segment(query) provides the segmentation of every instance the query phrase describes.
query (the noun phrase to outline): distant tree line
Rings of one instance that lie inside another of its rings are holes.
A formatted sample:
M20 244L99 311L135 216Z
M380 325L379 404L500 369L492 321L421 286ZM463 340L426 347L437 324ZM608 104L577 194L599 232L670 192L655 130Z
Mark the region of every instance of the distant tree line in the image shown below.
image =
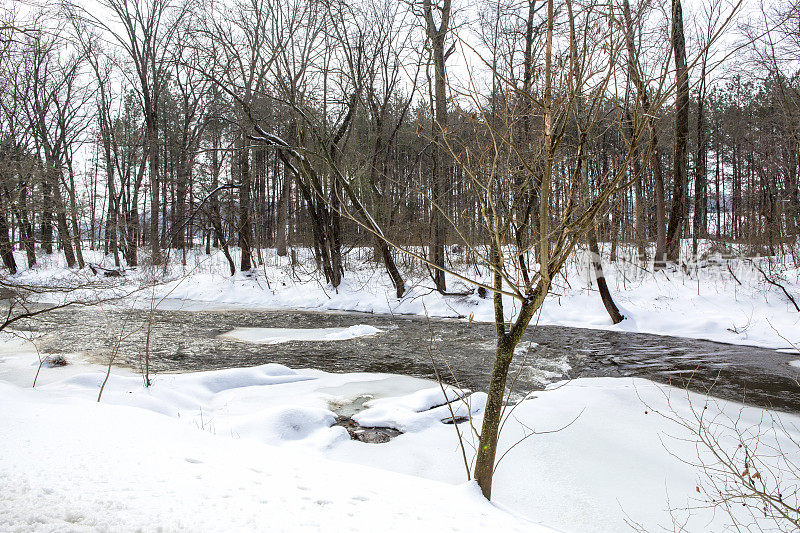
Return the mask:
M488 140L476 132L476 123L505 129L506 140L522 149L545 132L545 74L555 75L551 98L564 100L575 83L566 63L568 21L584 20L574 57L589 81L613 61L614 80L579 97L601 110L585 129L580 108L567 111L550 178L549 222L530 218L539 212L544 166L527 168L522 156L507 168L515 183L493 201L517 203L512 240L528 244L523 261L537 262L537 244L571 206L604 187L610 173L624 167L626 185L613 191L588 232L589 248L606 241L611 261L624 249L657 266L694 257L679 254L679 239L710 240L721 250L740 243L752 254L774 254L791 249L800 225L798 158L800 87L796 66L788 59L800 49L797 2L765 8L764 26L738 33L725 19L731 6L713 1L686 19L679 2L615 2L603 9L595 2L555 3L554 47L562 53L545 69L546 11L538 1L501 0L467 8L446 0L403 2L387 0L243 0L232 2L189 0L100 0L97 6L66 1L57 6L6 8L0 28L0 250L6 269L17 271L13 249L24 250L28 266L35 265L38 251L63 253L69 267L84 267L83 248L102 249L118 265L161 264L167 254L185 260L188 249L223 250L233 273L259 265L266 246L285 256L290 245L311 247L326 281L337 287L345 273L343 255L350 246L370 246L402 295L405 287L392 244L423 249L438 291L448 291L440 267L448 267L453 245L485 246L488 236L481 222L480 188L464 155ZM736 43L746 41L737 57L721 61L720 28ZM575 158L581 159L585 175L579 192L572 184ZM606 45L605 55L588 55L587 49ZM241 249L238 265L229 248Z

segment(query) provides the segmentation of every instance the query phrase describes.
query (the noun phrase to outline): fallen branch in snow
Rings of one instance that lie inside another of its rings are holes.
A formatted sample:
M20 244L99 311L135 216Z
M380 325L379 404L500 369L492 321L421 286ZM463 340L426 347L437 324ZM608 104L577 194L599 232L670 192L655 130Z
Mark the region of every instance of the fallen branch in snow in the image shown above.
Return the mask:
M95 265L89 262L87 265L94 275L98 275L101 271L105 277L120 277L123 275L119 269L111 269L105 268L99 265Z
M751 264L761 273L765 281L772 285L777 287L781 289L786 296L791 302L797 311L800 312L800 307L794 298L787 290L784 285L781 284L770 278L754 261L750 260Z
M737 278L730 266L730 262L726 262L726 265L729 272L733 278L740 286L742 285L741 281Z

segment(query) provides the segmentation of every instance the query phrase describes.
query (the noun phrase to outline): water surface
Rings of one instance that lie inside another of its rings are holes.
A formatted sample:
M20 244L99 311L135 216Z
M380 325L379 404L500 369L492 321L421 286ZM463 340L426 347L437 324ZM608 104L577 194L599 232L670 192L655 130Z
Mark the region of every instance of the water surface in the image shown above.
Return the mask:
M494 355L494 325L462 321L348 313L234 310L222 311L194 311L164 310L155 312L150 327L150 366L153 372L197 371L249 366L273 362L296 368L315 368L331 372L384 372L443 380L475 390L485 390ZM526 334L514 362L513 389L520 394L564 378L599 376L637 376L759 406L800 412L800 387L797 380L800 369L787 365L793 356L773 350L673 337L539 325ZM103 312L96 308L56 310L17 327L44 335L38 343L43 352L84 352L98 362L106 362L114 354L115 364L139 369L145 354L149 311L114 308ZM268 345L247 343L219 337L235 328L344 328L363 323L383 330L377 335L333 342L295 341Z

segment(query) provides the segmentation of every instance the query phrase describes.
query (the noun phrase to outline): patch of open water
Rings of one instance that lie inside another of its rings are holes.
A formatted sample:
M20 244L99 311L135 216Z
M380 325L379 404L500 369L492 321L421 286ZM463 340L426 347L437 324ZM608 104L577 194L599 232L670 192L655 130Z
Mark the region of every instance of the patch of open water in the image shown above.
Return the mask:
M494 355L494 327L489 324L451 320L345 313L235 310L223 311L194 311L156 310L150 329L150 368L155 372L196 371L249 366L274 362L297 368L315 368L331 372L383 372L435 379L438 373L446 382L475 390L485 390ZM513 363L513 388L519 395L561 379L592 376L638 376L741 402L800 413L799 369L787 363L796 357L773 350L672 337L540 325L526 333ZM148 310L115 308L102 312L96 308L57 310L17 327L39 335L38 348L46 353L84 352L98 362L106 363L116 349L115 364L138 368L145 354ZM347 328L364 324L381 330L379 334L331 342L288 341L277 344L246 343L219 337L237 328Z

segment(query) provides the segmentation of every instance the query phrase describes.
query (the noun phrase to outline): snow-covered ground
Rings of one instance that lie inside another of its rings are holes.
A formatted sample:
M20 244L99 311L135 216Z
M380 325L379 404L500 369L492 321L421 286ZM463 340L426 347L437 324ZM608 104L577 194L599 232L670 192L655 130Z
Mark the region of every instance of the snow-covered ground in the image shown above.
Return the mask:
M0 350L0 531L107 530L182 530L357 531L361 530L478 531L624 531L634 522L649 531L682 526L684 531L720 531L729 522L726 513L706 507L702 472L692 464L708 454L696 447L691 428L697 411L708 418L736 419L739 430L769 423L763 411L705 397L639 379L612 378L579 379L538 392L509 411L501 436L500 452L492 505L481 498L476 486L467 480L456 428L461 432L468 462L472 461L476 440L469 423L442 424L451 415L437 384L420 379L382 374L333 374L274 365L199 373L158 375L150 389L143 387L141 375L113 368L99 404L96 400L106 369L82 361L79 354L68 354L69 366L42 369L35 390L30 388L39 360L24 341L8 338ZM354 413L353 418L363 425L392 426L405 432L387 444L369 444L351 440L343 427L333 425L336 412ZM484 395L446 389L456 415L472 414L474 427L480 427ZM783 450L797 460L800 417L779 415L788 433L776 437ZM736 441L722 439L735 451ZM686 420L689 429L672 420Z
M594 285L586 257L578 252L557 279L535 323L671 335L784 349L800 346L800 315L780 288L767 282L753 264L759 264L773 281L781 283L800 304L800 269L794 267L789 257L769 262L765 258L724 260L717 255L691 268L652 272L630 262L605 263L605 271L613 296L627 319L617 325L612 325ZM266 263L247 275L230 276L223 254L188 253L186 267L173 260L166 271L141 268L129 271L122 280L65 270L60 256L43 257L35 270L25 270L13 278L16 282L36 284L73 283L82 279L115 286L115 290L96 292L126 294L142 288L133 299L140 305L190 309L229 308L330 310L456 317L481 321L493 321L492 300L479 298L477 294L444 297L433 290L431 281L424 272L404 271L408 292L399 301L382 266L367 260L370 251L356 249L350 253L343 282L337 290L325 285L314 270L307 251L300 250L301 266L292 267L288 258L276 257L274 250L262 250ZM457 262L454 267L465 275L489 283L488 273ZM471 290L464 282L451 278L448 286L455 291ZM102 264L102 255L86 250L87 259ZM510 318L515 312L514 301L508 298L506 309ZM17 264L24 265L24 257L20 256Z
M729 522L727 514L707 503L708 479L697 465L708 460L707 450L697 446L696 418L720 421L721 442L737 453L736 433L773 425L772 413L706 397L639 379L591 378L553 385L509 409L501 437L501 455L491 504L481 498L464 465L473 460L485 396L446 389L456 416L471 415L472 423L442 424L452 415L436 382L383 374L335 374L275 365L188 374L159 374L150 389L131 371L113 368L99 404L96 400L107 370L68 353L69 366L41 369L35 390L30 388L40 362L32 347L20 339L0 338L0 530L291 530L389 530L618 531L634 526L649 530L719 531ZM164 270L140 267L114 279L65 269L56 255L13 277L14 283L53 286L92 284L66 295L49 291L41 299L128 295L113 304L190 310L232 308L337 310L439 316L491 321L491 302L476 295L441 297L424 274L405 271L408 293L398 301L386 275L359 250L350 255L344 281L337 291L323 284L312 268L292 265L267 250L265 267L230 277L222 255L189 254L185 268L173 262ZM578 254L557 279L536 323L665 334L772 347L792 355L800 342L800 316L780 288L767 282L749 259L704 263L697 268L652 273L624 261L604 266L611 288L627 320L613 327L593 286L585 258ZM243 342L341 341L379 332L368 325L336 330L240 329L230 333ZM336 414L347 414L364 426L390 426L404 433L384 445L351 441L346 429L334 424ZM800 459L800 417L782 413L773 445L794 460ZM792 295L800 295L800 272L787 262L755 260ZM486 281L487 273L456 263L458 270ZM102 264L104 258L87 250L87 259ZM452 290L469 289L451 278Z

